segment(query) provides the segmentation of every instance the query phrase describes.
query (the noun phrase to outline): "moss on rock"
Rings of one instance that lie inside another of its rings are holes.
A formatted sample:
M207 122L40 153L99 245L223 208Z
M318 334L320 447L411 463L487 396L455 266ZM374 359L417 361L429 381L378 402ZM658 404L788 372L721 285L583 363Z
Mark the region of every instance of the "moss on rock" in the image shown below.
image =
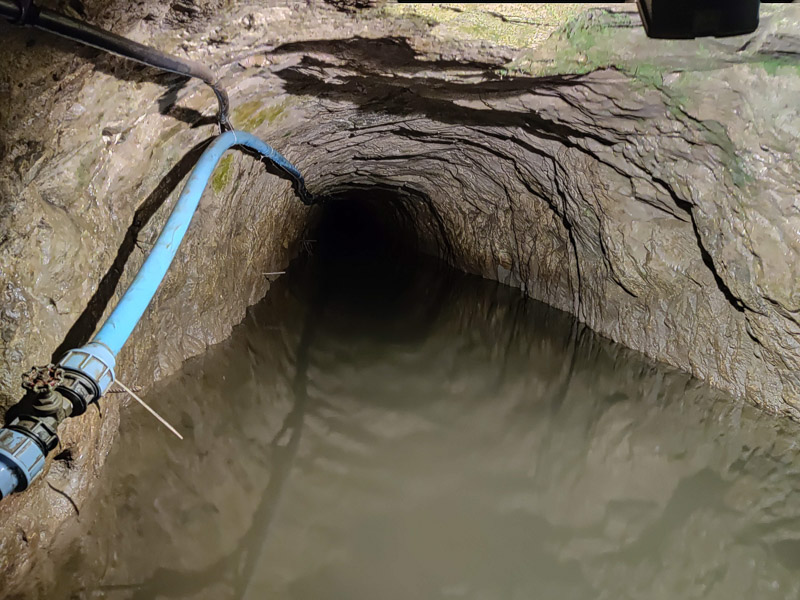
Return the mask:
M233 155L229 154L221 159L214 172L212 179L212 188L216 194L220 194L230 182L232 175L231 168L233 164Z

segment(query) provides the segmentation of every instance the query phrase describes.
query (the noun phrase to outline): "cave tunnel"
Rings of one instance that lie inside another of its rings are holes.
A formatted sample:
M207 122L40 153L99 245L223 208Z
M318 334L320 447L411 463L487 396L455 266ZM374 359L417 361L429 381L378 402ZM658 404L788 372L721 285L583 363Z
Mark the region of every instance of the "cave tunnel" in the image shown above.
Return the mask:
M800 396L798 324L797 160L800 5L748 7L748 30L723 22L730 38L651 40L634 5L417 5L375 2L138 2L41 2L19 27L0 23L10 60L0 62L0 404L5 415L0 447L0 598L61 597L336 598L553 597L589 600L599 597L677 597L690 588L701 598L794 598L799 574L794 505ZM32 20L43 18L56 28L77 20L118 34L116 53L166 53L177 61L165 72L44 34ZM163 277L120 342L114 316L141 273L169 245ZM707 34L715 16L705 12L693 35ZM171 219L190 207L178 239ZM0 0L0 14L17 15L18 3ZM97 366L95 385L74 375ZM160 415L161 424L131 399L135 396Z

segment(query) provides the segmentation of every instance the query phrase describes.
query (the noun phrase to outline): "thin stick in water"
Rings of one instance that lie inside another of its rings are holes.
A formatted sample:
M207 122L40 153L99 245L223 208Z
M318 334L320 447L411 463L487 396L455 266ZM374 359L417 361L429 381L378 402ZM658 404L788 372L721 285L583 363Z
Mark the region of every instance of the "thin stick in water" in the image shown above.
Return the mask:
M139 403L175 435L180 439L183 440L183 436L171 425L152 408L130 389L117 379L113 382L120 386L130 396Z

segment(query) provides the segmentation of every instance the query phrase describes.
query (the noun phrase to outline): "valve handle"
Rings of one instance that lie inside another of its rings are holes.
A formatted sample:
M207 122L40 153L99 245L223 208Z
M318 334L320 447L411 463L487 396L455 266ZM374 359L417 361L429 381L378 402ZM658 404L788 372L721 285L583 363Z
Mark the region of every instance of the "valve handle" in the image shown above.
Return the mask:
M52 363L48 365L39 367L33 367L26 373L22 374L22 387L32 391L38 395L46 395L51 393L57 386L61 384L64 374L64 370L56 365Z

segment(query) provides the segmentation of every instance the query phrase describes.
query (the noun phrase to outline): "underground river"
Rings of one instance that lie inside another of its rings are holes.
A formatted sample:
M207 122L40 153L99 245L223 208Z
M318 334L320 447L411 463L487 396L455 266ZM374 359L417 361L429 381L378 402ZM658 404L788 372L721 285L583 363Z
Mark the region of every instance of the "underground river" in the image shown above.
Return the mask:
M688 376L656 365L592 333L566 314L527 299L516 289L451 270L442 264L402 251L347 213L321 225L316 238L226 341L186 363L181 372L155 385L146 397L186 438L178 441L136 405L129 405L99 486L68 526L81 532L57 550L59 567L31 581L42 598L282 598L295 600L506 599L673 599L797 598L800 591L800 488L798 425L736 402Z

